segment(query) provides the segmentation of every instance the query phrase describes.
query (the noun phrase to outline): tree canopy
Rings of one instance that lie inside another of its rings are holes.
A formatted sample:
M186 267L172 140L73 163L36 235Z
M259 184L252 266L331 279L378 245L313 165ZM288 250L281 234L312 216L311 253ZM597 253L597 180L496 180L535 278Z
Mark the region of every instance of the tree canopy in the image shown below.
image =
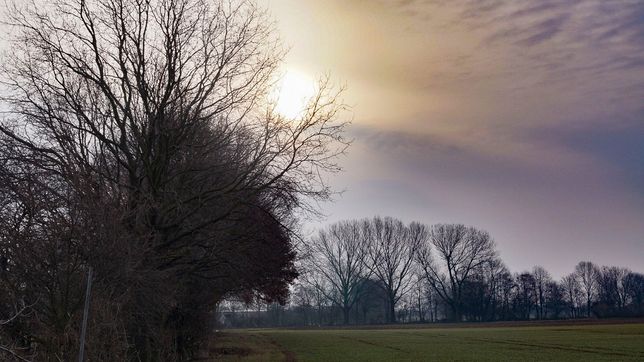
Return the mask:
M8 19L14 36L10 60L2 64L5 91L1 99L10 112L0 123L0 255L2 259L0 301L7 310L30 304L40 317L24 316L8 338L33 357L69 360L77 350L79 317L85 271L91 266L96 271L88 347L91 359L189 359L207 333L210 311L219 300L229 295L284 301L290 284L297 274L293 265L300 213L315 212L315 202L329 198L331 191L320 174L339 171L336 161L348 145L342 134L347 123L337 120L344 107L328 80L323 79L301 115L292 120L276 113L268 97L282 61L283 51L267 16L251 1L153 0L60 0L43 4L34 1L13 6Z

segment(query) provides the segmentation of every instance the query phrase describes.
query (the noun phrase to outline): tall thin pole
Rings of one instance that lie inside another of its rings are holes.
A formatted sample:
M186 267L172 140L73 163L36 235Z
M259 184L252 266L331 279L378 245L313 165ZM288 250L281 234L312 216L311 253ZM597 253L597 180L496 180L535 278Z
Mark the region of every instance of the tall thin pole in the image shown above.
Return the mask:
M84 352L87 323L89 311L91 289L92 277L92 267L89 267L87 278L86 293L85 298L83 318L81 333L80 339L79 362L84 362Z

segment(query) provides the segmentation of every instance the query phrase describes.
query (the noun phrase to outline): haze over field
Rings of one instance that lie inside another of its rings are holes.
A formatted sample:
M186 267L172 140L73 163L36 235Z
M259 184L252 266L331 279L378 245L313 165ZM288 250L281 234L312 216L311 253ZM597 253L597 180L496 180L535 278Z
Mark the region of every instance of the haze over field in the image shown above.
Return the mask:
M644 252L644 35L644 4L640 1L417 1L266 0L284 42L292 46L284 70L310 76L326 72L349 85L344 100L353 107L354 122L350 132L355 141L343 165L347 171L330 181L335 187L347 190L336 202L325 205L326 222L382 214L430 223L455 222L470 224L488 230L496 239L502 258L512 270L519 271L540 264L557 276L569 273L578 260L592 260L599 264L622 265L641 271Z

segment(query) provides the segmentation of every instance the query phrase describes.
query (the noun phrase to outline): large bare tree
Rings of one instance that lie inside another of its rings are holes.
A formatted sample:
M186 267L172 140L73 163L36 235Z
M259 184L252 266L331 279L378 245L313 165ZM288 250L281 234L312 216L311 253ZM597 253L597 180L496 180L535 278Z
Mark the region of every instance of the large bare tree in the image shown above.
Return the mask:
M188 329L207 321L206 311L225 295L257 289L268 296L283 299L288 281L294 279L292 239L296 230L297 211L315 211L314 202L332 195L320 174L337 171L336 158L347 146L342 134L346 123L336 121L343 106L327 80L321 81L317 93L295 120L276 113L267 100L284 55L266 15L250 1L156 0L59 0L51 2L30 1L12 6L8 21L14 41L3 65L4 107L11 111L0 123L2 155L0 159L0 186L8 201L2 205L1 250L9 265L4 274L3 286L20 298L38 298L43 288L52 289L33 307L46 315L47 338L38 338L40 351L49 357L67 360L74 347L83 274L89 265L96 270L97 293L94 308L96 344L88 344L94 360L111 345L121 341L126 355L142 359L190 358L184 349L193 349L199 337ZM111 358L122 356L113 349Z
M494 242L487 232L459 224L438 224L432 226L429 236L428 243L424 243L417 254L417 259L428 281L439 296L450 308L453 319L458 320L462 319L463 288L469 277L484 265L497 257Z
M580 308L581 290L578 279L574 273L563 276L561 283L569 309L569 317L574 318L578 317L578 309Z
M585 298L586 310L586 316L591 317L591 309L593 301L598 291L598 282L599 268L593 263L589 261L582 261L577 264L574 272L579 284Z
M369 277L370 273L366 263L368 246L368 240L365 236L365 223L357 220L340 221L320 231L318 235L311 240L307 263L311 267L311 272L317 274L326 280L331 287L330 290L319 288L332 301L343 310L343 323L348 324L351 310L359 299L362 285L365 279Z
M537 315L538 319L543 319L546 317L544 312L546 307L547 302L547 286L552 280L551 276L547 270L541 266L535 266L533 269L532 274L535 283L537 304Z
M609 307L615 308L622 313L627 303L627 295L626 280L628 275L632 273L629 269L621 267L611 266L613 267L603 266L599 271L597 275L598 299L604 303Z
M405 225L402 221L389 217L376 217L366 221L366 230L369 243L368 253L369 257L368 267L381 284L387 297L387 322L396 323L395 307L399 300L414 287L414 278L415 256L419 247L426 242L428 231L424 225L416 222Z

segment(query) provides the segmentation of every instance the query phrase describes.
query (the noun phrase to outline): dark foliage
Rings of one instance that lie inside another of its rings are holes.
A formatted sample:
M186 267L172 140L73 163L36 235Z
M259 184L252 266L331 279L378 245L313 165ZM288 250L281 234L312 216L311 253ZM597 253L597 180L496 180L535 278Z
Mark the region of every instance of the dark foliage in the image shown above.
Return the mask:
M299 212L314 212L313 202L329 198L331 192L318 175L339 170L334 161L347 147L342 135L345 124L335 120L341 105L325 80L300 117L291 120L275 113L266 99L282 57L265 16L249 1L156 0L152 1L62 0L51 3L27 3L11 9L9 21L16 37L12 50L12 62L2 66L8 92L2 99L11 114L0 122L0 311L16 311L27 305L29 310L0 329L0 346L9 345L6 349L37 360L71 360L76 358L87 268L95 270L87 349L90 360L189 360L212 330L213 310L224 297L251 296L267 301L285 302L296 272L294 266Z

